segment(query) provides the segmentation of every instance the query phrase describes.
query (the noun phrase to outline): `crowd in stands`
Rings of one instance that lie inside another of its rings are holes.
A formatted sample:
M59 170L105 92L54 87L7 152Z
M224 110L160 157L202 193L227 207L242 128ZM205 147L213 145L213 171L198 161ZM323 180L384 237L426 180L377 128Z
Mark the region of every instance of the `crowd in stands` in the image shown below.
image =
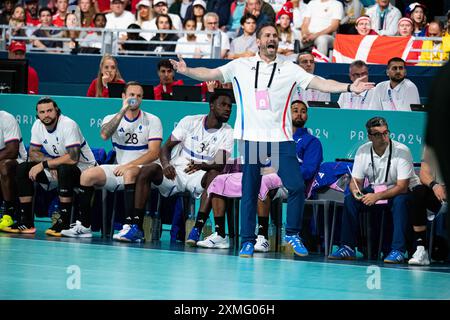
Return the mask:
M0 15L0 24L9 25L6 37L27 37L27 47L33 51L42 50L49 52L100 53L101 43L112 45L114 52L125 54L170 55L179 54L185 57L206 58L212 57L233 59L241 56L254 54L254 29L267 22L277 23L280 34L279 53L294 61L298 52L305 48L313 48L321 54L330 58L336 34L431 37L436 39L417 43L413 47L424 51L415 55L422 65L440 65L436 62L447 61L450 49L449 23L450 14L443 12L441 16L430 16L426 5L418 2L410 3L401 11L388 0L365 1L353 0L290 0L276 1L254 0L109 0L80 0L76 1L64 0L6 0ZM102 39L102 31L74 31L65 29L57 30L62 27L103 28L114 30L130 29L129 33L122 31L112 39ZM25 26L33 26L38 29L24 29ZM56 27L56 29L44 29L47 27ZM212 33L198 33L206 30Z

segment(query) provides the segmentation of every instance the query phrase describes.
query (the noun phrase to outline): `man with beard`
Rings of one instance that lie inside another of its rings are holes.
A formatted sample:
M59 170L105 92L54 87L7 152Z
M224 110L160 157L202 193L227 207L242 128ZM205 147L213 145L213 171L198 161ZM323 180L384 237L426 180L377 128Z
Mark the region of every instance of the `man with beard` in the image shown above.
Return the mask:
M201 198L199 210L195 227L188 236L194 246L201 236L199 232L208 218L211 208L211 200L207 197L206 190L211 182L223 169L233 149L233 130L228 123L232 108L232 99L225 93L213 93L209 100L210 112L206 115L187 116L180 120L171 135L162 148L160 158L160 163L155 163L143 167L136 181L135 216L143 218L145 205L147 200L151 185L157 188L163 197L169 197L177 193L188 191L196 198Z
M387 65L386 75L391 79L380 83L375 87L369 109L376 110L411 111L410 104L420 104L420 99L418 90L416 86L413 82L406 78L407 73L404 60L398 57L391 58Z
M252 257L256 240L255 232L257 199L261 183L261 169L266 163L267 158L270 158L289 194L288 199L286 233L285 241L292 246L296 255L305 256L309 253L303 244L299 234L301 230L304 200L304 184L298 165L293 138L291 113L288 109L291 103L293 91L298 84L304 89L311 88L326 92L336 93L350 91L359 93L373 87L374 83L364 82L364 76L351 84L340 83L333 80L322 79L308 73L292 62L277 57L279 37L276 27L272 24L265 24L259 28L256 34L259 53L253 57L236 59L223 66L214 69L202 68L189 68L183 60L177 61L171 60L175 69L180 73L200 81L218 80L223 83L232 82L238 108L234 130L234 137L239 140L244 163L243 168L241 223L242 248L240 252L240 257Z
M29 162L23 162L17 166L16 176L20 206L17 222L11 226L1 230L12 233L33 234L37 231L34 226L34 215L32 209L32 202L34 194L34 182L40 183L48 189L57 188L60 202L60 218L46 231L46 235L59 236L62 229L69 226L73 195L73 189L79 185L81 172L96 164L94 156L78 125L70 118L61 114L61 111L54 100L48 97L43 97L36 104L37 119L33 125L31 132L31 139L29 153ZM46 155L40 150L45 149Z
M103 165L92 168L82 173L80 180L80 221L77 221L73 228L61 231L63 236L72 237L92 237L91 227L91 218L92 200L94 193L94 187L105 188L109 191L124 190L125 222L121 231L113 236L113 240L140 242L144 236L135 232L132 237L126 237L131 225L138 225L142 229L142 220L132 215L134 206L135 188L136 179L142 166L151 163L159 157L160 147L162 139L162 125L160 119L154 115L143 111L140 108L143 96L143 87L137 82L128 82L125 86L122 95L122 107L118 113L109 115L104 118L101 129L101 137L105 140L111 139L116 155L116 165Z

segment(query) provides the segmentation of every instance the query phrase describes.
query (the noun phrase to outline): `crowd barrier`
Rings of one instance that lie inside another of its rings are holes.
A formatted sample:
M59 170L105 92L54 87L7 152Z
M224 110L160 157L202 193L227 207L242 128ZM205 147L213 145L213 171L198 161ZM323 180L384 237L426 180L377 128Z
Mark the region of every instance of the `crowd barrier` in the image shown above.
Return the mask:
M377 111L319 108L310 108L307 126L315 136L319 138L323 146L324 154L324 161L333 161L337 158L353 158L358 147L367 141L367 134L365 130L365 124L368 119L374 116L381 116L386 118L391 132L391 137L395 140L403 143L410 148L415 162L420 162L424 140L424 133L426 118L426 112ZM91 147L102 147L108 150L112 149L111 142L102 140L100 136L101 121L106 115L118 112L122 104L121 99L113 99L53 96L64 114L76 121L80 126L83 134ZM147 100L143 102L142 109L156 115L162 120L164 140L168 138L178 121L186 115L205 114L209 111L209 104L201 102L184 102ZM0 108L16 116L21 128L25 144L29 144L31 131L31 127L35 120L35 109L36 103L40 96L12 94L0 94ZM234 106L229 123L233 126L235 121L236 107Z

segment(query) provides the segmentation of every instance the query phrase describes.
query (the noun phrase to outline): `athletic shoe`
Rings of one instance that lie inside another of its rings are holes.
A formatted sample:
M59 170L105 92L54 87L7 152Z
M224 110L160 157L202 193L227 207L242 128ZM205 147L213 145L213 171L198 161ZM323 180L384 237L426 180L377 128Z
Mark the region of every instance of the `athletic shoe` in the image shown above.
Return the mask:
M244 242L241 249L239 253L239 256L245 258L251 258L253 257L254 249L254 245L253 243L248 241L249 242Z
M197 244L198 247L209 248L228 249L230 246L228 236L223 237L217 234L219 233L215 232L214 233L207 237L202 241L198 241Z
M121 236L119 240L121 241L130 242L144 242L144 236L143 231L140 230L136 224L133 224L125 235Z
M254 247L254 251L257 252L268 252L270 249L270 245L267 239L262 235L258 235L256 241L256 243Z
M119 232L113 235L113 239L116 240L120 241L123 236L130 230L130 225L128 224L124 224Z
M83 226L81 222L77 220L76 223L70 225L70 229L66 229L61 231L61 235L66 236L64 237L84 238L90 238L92 237L92 233L91 228L87 228Z
M408 262L408 264L413 265L419 265L423 266L431 264L430 263L430 262L427 251L425 250L424 246L417 246L417 248L411 259Z
M60 217L59 219L57 219L55 223L48 229L45 232L46 235L57 237L61 237L61 231L64 230L69 229L69 226L65 223L63 221Z
M339 248L339 249L328 256L329 259L334 260L355 260L356 258L356 251L349 247L349 246L344 245Z
M293 249L294 250L294 254L304 257L304 256L308 256L308 251L302 242L302 240L299 236L295 234L296 235L286 235L284 239Z
M187 241L186 239L186 244L193 247L196 246L196 245L200 238L200 233L198 228L194 227L193 227L189 234Z
M18 222L8 227L6 227L2 229L2 231L10 233L30 234L34 234L36 232L36 228L30 223L31 224L26 223Z
M3 230L3 228L9 227L13 225L14 223L14 222L11 216L6 214L1 217L3 218L0 218L0 230Z
M397 264L404 263L404 255L401 251L397 250L392 250L389 254L384 260L384 263L388 263Z

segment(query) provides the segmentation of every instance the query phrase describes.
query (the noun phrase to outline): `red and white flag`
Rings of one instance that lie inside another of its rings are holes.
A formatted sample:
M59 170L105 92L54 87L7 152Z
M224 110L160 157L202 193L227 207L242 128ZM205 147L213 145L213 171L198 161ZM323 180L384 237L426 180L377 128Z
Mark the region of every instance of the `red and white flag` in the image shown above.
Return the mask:
M407 60L414 60L416 52L410 52L412 46L421 48L421 41L415 41L414 37L401 37L370 35L365 36L357 35L349 35L337 34L335 40L332 61L338 63L350 63L356 60L361 60L369 64L386 64L392 57L399 57L406 61Z
M317 62L327 62L325 63L331 62L329 58L325 55L319 51L315 48L313 48L311 52L311 53L314 57L314 61Z

